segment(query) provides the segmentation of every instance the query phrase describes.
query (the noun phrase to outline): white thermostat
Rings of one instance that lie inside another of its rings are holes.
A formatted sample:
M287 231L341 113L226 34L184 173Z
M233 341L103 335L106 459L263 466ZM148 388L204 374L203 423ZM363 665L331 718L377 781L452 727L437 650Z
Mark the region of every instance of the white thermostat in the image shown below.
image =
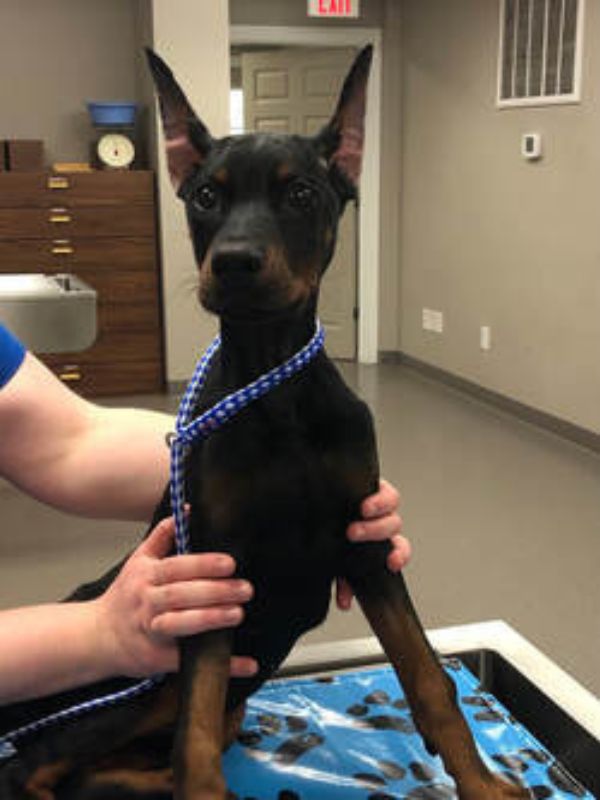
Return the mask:
M542 154L542 142L540 133L526 133L522 135L521 144L521 153L524 159L535 160L541 158Z

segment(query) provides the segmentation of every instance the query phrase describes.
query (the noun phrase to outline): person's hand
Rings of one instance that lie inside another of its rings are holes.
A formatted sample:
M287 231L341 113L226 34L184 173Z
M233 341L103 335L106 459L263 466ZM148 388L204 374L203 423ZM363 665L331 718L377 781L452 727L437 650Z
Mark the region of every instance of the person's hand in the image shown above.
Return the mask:
M235 562L230 556L217 553L195 554L172 556L174 522L172 516L161 521L130 557L115 580L98 600L100 635L114 663L115 674L142 676L179 670L179 653L175 637L191 635L212 629L237 626L243 618L243 604L252 597L252 588L248 582L234 578ZM242 677L254 674L257 666L252 658L233 657L231 667L232 675Z
M398 512L400 497L398 491L385 480L381 478L379 491L365 499L361 506L362 519L351 523L347 530L348 538L354 542L376 541L389 539L392 547L388 557L387 564L390 571L397 572L404 568L410 559L411 555L410 541L401 535L402 527L402 519ZM338 606L342 611L350 608L352 600L352 591L348 583L342 579L338 579L336 587L336 601Z

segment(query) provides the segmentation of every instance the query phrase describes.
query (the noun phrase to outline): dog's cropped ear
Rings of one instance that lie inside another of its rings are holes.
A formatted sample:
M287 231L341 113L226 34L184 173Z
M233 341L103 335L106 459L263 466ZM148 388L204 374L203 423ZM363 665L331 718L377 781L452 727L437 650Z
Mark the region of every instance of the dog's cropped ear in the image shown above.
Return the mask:
M201 164L212 145L212 139L207 129L194 112L185 95L176 81L171 70L161 58L150 49L146 47L146 54L159 99L159 106L166 142L167 165L172 182L177 192L195 167Z
M344 201L356 197L361 170L364 142L364 132L367 86L374 47L367 45L357 56L345 80L336 109L329 123L318 135L316 140L319 151L329 164L334 182Z

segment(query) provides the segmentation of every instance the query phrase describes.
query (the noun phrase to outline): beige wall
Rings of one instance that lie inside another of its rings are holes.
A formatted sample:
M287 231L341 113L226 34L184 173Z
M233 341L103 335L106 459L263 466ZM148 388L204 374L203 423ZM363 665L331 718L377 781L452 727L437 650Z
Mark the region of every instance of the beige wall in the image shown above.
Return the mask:
M582 104L573 106L496 110L495 105L496 67L498 39L498 0L405 0L403 7L402 69L402 194L400 242L401 278L399 290L401 332L399 350L590 430L600 432L600 109L598 98L600 67L600 3L587 2ZM538 130L543 136L545 155L540 163L526 163L520 156L520 134ZM441 337L421 330L422 307L444 311L446 329ZM488 354L479 350L479 325L492 327L493 348Z
M136 45L134 19L131 0L25 0L0 0L0 138L42 138L45 143L48 164L58 160L88 160L92 130L85 105L86 100L138 99L134 67Z
M398 312L400 272L400 242L398 221L400 217L400 202L402 187L402 171L401 148L402 137L401 92L402 57L401 40L402 4L396 0L387 0L383 24L382 61L382 94L380 240L379 351L394 351L398 348L400 317Z
M177 0L177 14L173 13L173 2L169 0L154 0L152 7L152 24L155 49L171 66L191 103L213 134L220 136L227 133L229 124L229 20L227 0L211 0L205 3L194 0ZM162 135L160 130L158 152L158 174L163 267L163 291L165 322L167 378L170 382L187 381L192 373L197 359L214 335L216 327L213 319L200 309L196 296L196 270L182 203L176 199L167 174Z

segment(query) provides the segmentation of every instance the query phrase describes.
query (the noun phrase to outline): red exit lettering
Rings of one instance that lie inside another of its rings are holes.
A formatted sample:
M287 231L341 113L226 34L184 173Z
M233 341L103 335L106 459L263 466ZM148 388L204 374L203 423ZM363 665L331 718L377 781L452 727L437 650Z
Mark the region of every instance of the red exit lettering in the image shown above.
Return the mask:
M326 16L330 15L343 16L352 14L352 4L351 0L319 0L318 11L319 15Z

